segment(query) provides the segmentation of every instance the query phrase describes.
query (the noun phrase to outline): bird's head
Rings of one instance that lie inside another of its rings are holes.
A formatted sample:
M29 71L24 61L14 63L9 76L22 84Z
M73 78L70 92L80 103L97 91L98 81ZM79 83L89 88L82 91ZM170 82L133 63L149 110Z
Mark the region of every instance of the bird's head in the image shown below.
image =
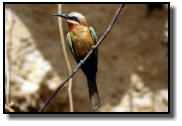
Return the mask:
M66 19L69 26L70 30L74 29L76 26L81 25L86 26L86 18L80 13L76 12L72 12L67 15L68 14L53 14L53 16L58 16Z

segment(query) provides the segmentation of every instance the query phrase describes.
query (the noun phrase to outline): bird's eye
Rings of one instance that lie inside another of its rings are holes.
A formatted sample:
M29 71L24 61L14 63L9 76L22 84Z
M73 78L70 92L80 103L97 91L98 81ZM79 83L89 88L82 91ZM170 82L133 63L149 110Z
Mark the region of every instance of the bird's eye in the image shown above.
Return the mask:
M71 19L75 21L80 23L80 21L76 16L72 16Z

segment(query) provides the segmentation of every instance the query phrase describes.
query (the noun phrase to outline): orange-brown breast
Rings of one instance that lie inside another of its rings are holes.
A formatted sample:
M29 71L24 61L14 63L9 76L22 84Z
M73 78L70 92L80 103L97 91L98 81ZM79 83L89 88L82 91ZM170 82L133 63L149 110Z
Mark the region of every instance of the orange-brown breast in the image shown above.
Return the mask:
M70 32L71 37L74 48L76 55L81 56L85 56L91 49L94 44L94 42L91 34L88 27L80 25L76 26L74 29L73 28Z

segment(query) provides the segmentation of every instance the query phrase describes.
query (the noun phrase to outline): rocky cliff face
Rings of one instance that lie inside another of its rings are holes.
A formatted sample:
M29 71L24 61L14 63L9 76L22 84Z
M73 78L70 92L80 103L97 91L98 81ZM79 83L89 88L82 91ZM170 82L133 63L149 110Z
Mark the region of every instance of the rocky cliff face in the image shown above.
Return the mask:
M99 48L99 59L97 79L98 88L102 106L100 109L95 110L91 109L88 98L88 91L85 77L81 70L73 77L73 90L74 110L78 112L93 111L114 111L118 112L123 111L168 111L168 38L167 34L168 12L167 7L152 10L148 9L147 5L141 4L129 4L124 8L112 30ZM5 39L9 62L10 72L10 91L11 99L14 103L13 109L16 111L37 111L59 84L67 77L68 73L61 46L57 18L50 15L57 12L57 4L7 4L5 11ZM80 12L87 17L88 26L93 26L99 38L105 31L118 7L118 5L106 4L107 5L99 4L63 4L63 12L68 13L74 11ZM67 89L66 85L54 98L44 111L62 112L69 111L69 103ZM67 23L63 22L65 37L68 30ZM76 65L68 49L70 59L72 64L73 69Z

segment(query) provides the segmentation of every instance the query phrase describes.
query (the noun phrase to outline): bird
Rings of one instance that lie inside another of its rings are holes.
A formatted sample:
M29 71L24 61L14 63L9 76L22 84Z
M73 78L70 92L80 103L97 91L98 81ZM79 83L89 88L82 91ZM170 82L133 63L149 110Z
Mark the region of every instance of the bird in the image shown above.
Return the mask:
M72 12L68 14L53 14L53 16L57 16L66 19L67 23L69 27L69 31L67 34L67 43L70 50L74 58L77 63L82 62L84 58L92 48L97 42L98 41L96 33L93 27L90 26L89 28L87 25L87 21L85 16L78 12ZM84 74L86 75L88 87L89 97L91 106L95 109L100 107L100 101L97 86L96 82L96 78L98 59L98 49L95 49L94 51L88 59L84 64L82 64L81 68Z

